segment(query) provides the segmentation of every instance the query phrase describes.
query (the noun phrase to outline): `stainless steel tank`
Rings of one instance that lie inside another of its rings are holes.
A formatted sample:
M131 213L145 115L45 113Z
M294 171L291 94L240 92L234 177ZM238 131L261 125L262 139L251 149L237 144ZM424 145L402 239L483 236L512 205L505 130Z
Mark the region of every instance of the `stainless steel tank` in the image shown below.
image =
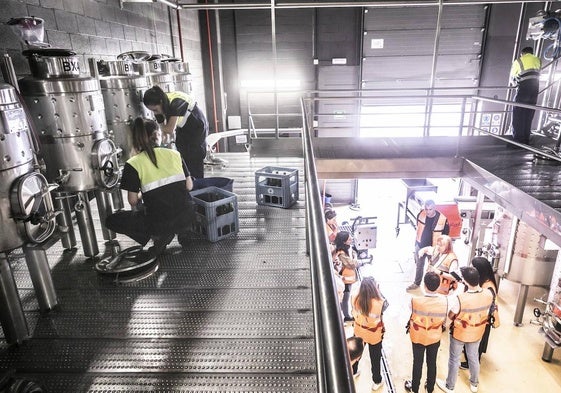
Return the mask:
M105 110L107 125L109 133L115 144L123 152L119 155L121 165L130 157L132 146L130 131L130 125L136 117L152 117L152 112L147 109L142 102L143 94L148 88L148 82L146 77L136 71L132 61L124 60L119 60L115 61L101 61L97 62L97 67L99 72L101 89L105 106Z
M56 226L53 204L50 194L49 184L43 175L35 170L35 149L27 117L14 87L5 83L0 83L0 155L2 159L0 163L0 252L6 252L20 247L27 242L40 243L47 239L53 232Z
M164 72L172 75L175 90L184 92L188 94L192 93L192 78L191 74L189 70L189 66L188 62L181 62L179 59L172 58L168 59L162 59L162 68Z
M167 66L164 70L162 59L160 55L153 55L146 60L148 67L148 83L152 86L156 85L160 87L164 92L171 92L176 90L174 78L172 74L167 71Z
M44 176L36 170L36 149L27 115L21 104L16 90L12 85L0 82L0 161L0 320L6 341L10 344L24 342L30 335L18 292L8 258L8 252L23 246L25 250L45 242L53 233L56 227L54 207L50 192L51 188ZM30 258L26 251L26 260L38 302L42 311L50 309L57 304L56 296L45 252Z
M542 286L549 287L557 256L558 250L545 250L545 238L538 232L523 222L519 222L516 232L514 243L514 248L510 267L505 277L509 280L530 286Z
M110 189L119 182L117 151L114 144L107 136L107 126L103 98L98 80L88 76L81 76L80 61L74 52L64 49L27 49L23 54L28 58L32 75L19 80L19 85L35 126L42 150L42 157L46 164L46 176L48 181L59 184L59 191L68 192L88 191L98 188Z

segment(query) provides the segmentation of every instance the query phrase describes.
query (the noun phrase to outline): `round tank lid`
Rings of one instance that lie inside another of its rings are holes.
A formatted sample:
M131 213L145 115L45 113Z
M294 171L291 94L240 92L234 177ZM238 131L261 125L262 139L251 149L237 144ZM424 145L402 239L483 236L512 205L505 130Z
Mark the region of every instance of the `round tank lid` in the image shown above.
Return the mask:
M125 52L118 55L117 58L119 60L146 61L145 60L150 57L149 53L145 51L128 51L130 52Z
M63 57L76 56L76 52L68 49L54 48L35 48L31 49L23 50L22 54L25 56L29 56L38 55L48 57Z

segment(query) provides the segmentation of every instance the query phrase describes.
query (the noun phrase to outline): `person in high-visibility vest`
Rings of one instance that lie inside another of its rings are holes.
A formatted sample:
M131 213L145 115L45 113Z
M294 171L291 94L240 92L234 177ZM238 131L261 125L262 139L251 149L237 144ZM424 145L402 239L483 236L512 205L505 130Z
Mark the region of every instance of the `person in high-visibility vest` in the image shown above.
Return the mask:
M202 111L201 111L193 97L183 92L178 91L166 93L158 86L153 86L144 93L143 100L144 105L156 115L156 119L165 135L175 136L175 145L177 149L186 163L192 176L199 179L204 177L204 160L207 151L206 140L209 128L207 119Z
M471 266L463 266L461 270L463 281L467 286L467 291L454 296L448 297L449 305L449 316L451 320L448 371L446 380L436 379L437 386L446 393L453 393L458 376L462 351L464 345L468 359L470 377L469 379L471 392L476 393L479 388L479 376L480 366L478 350L486 326L489 322L489 317L493 300L493 295L491 291L482 289L479 284L479 274L477 269Z
M498 286L495 277L495 273L491 264L485 257L474 257L471 261L472 266L478 270L480 276L479 283L480 287L485 290L489 290L496 298L498 290ZM488 344L491 328L491 324L487 324L479 346L479 359L481 359L482 354L487 351ZM467 360L467 356L465 356L466 361L461 363L460 369L469 369L469 364Z
M539 81L541 65L541 60L535 55L532 47L526 47L521 50L521 56L514 61L511 67L510 74L510 80L511 84L517 87L514 102L530 105L536 105L539 91ZM529 144L531 131L531 126L535 111L534 109L513 106L512 117L512 124L513 140L520 143Z
M373 392L379 389L383 383L381 372L382 342L384 333L385 332L382 315L388 304L381 293L378 285L373 277L365 277L362 281L357 295L352 298L354 322L354 335L363 339L368 344L371 364L372 382L371 390Z
M440 277L435 271L428 271L423 278L425 296L415 297L411 298L411 315L407 327L412 343L413 358L412 379L405 382L405 389L410 392L418 393L422 374L423 359L426 353L427 376L426 379L426 392L432 393L434 389L437 371L437 365L436 360L444 325L446 321L448 309L448 305L447 298L437 293L440 283Z
M189 226L192 216L189 191L193 186L189 171L179 152L170 149L154 146L154 140L160 140L157 135L160 131L158 124L153 120L137 118L132 125L132 135L133 147L138 153L127 160L124 166L121 181L120 188L127 191L127 198L132 210L119 210L106 218L105 225L109 230L127 235L144 247L151 238L154 246L147 250L155 256L162 253L177 233L181 233Z
M344 318L344 322L351 322L354 320L350 312L351 286L359 280L359 275L358 268L359 264L356 253L352 247L353 239L348 231L341 231L337 233L334 242L335 246L332 252L332 257L333 263L341 266L340 275L345 287L341 304L341 308Z
M424 270L426 255L419 256L419 251L424 247L436 245L436 241L439 235L448 235L450 230L449 224L447 218L443 214L436 210L435 202L432 200L426 200L424 204L424 209L419 212L416 219L416 237L414 254L414 258L416 265L416 270L414 282L406 288L408 291L419 288L424 274Z

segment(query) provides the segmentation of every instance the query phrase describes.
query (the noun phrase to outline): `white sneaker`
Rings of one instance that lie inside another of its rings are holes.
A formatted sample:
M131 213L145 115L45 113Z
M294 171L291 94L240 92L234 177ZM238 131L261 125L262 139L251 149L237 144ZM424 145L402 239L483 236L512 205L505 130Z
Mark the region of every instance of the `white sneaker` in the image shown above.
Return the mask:
M446 385L446 383L444 380L440 379L436 379L436 385L443 391L447 393L453 393L454 391L453 389L449 389Z
M375 392L376 391L382 386L383 382L383 381L379 383L372 383L372 387L371 388L372 392Z
M359 377L361 373L361 371L359 370L354 374L353 375L353 376L355 379Z
M471 392L476 393L478 392L478 386L471 384L470 383L470 388Z

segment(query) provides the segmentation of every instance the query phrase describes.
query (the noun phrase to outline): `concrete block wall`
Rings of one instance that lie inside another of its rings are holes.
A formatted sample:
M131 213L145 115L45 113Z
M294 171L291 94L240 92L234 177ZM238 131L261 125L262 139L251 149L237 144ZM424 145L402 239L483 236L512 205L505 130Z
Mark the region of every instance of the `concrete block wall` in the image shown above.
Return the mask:
M18 77L29 74L29 66L26 58L21 55L21 51L25 49L6 22L12 17L35 16L45 20L45 41L53 47L71 49L79 55L83 69L87 71L87 59L91 57L107 60L115 60L118 54L132 50L145 51L154 54L167 54L180 58L179 39L176 11L158 3L123 3L122 8L119 0L0 0L0 7L3 11L0 20L0 52L11 56ZM203 79L199 28L197 11L179 11L181 20L185 61L188 61L193 75L193 94L201 97L199 101L204 102Z

